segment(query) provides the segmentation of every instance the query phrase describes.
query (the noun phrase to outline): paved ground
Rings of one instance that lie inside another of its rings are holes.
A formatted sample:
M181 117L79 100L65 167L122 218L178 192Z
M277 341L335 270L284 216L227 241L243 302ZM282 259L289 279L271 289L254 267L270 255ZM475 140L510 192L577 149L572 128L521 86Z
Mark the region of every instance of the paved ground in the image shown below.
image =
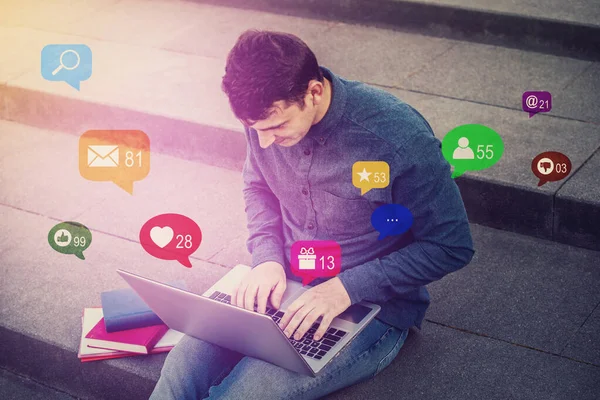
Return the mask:
M71 400L75 398L63 392L57 391L56 389L45 386L28 378L11 372L4 369L0 369L0 394L4 399L17 400Z
M272 12L306 18L332 20L354 24L362 24L441 38L447 38L527 50L544 53L600 61L600 12L594 0L577 0L566 3L559 0L547 0L542 3L531 0L512 1L508 0L493 1L489 0L379 0L374 8L371 2L359 0L344 1L334 0L324 0L316 2L312 0L196 0L200 2L213 5Z
M0 121L0 135L0 214L5 228L0 235L0 353L4 370L0 383L0 398L61 398L67 394L83 398L147 398L159 374L164 355L81 364L76 357L82 307L97 306L102 291L126 286L113 270L123 266L160 280L185 279L192 290L202 292L234 265L250 261L244 247L246 232L239 170L244 149L239 124L232 116L219 86L226 54L241 31L251 27L288 31L300 35L314 49L321 63L347 78L361 80L389 91L422 111L440 138L451 128L464 123L483 123L501 132L507 150L502 160L488 171L469 173L463 191L471 220L517 232L526 228L526 236L472 224L477 253L470 266L430 286L433 302L422 331L412 331L400 356L376 379L331 396L335 398L396 398L400 387L405 395L426 398L593 399L600 390L600 293L600 252L543 240L539 237L593 246L600 232L581 229L600 221L600 188L597 171L600 164L599 63L590 61L323 20L315 20L187 2L127 0L28 2L5 0L0 7ZM151 174L135 186L133 197L112 184L83 181L77 170L77 139L85 130L101 128L141 128L151 137L153 153ZM192 259L193 269L149 257L137 242L140 226L154 214L180 212L199 222L205 240ZM39 74L39 50L48 43L83 43L94 49L94 73L78 92L64 84L44 81ZM48 229L61 220L78 220L92 229L94 240L83 261L53 252L46 240ZM539 187L528 166L535 155L549 149L568 153L578 174L568 181ZM530 118L519 109L521 92L532 89L549 90L555 96L553 113ZM574 19L594 14L568 9ZM569 214L572 226L552 219ZM501 199L501 207L489 197Z
M404 0L410 2L452 6L469 9L514 14L522 16L573 22L592 25L600 26L600 11L595 0L575 0L567 3L559 0L545 0L541 2L533 0L446 0Z

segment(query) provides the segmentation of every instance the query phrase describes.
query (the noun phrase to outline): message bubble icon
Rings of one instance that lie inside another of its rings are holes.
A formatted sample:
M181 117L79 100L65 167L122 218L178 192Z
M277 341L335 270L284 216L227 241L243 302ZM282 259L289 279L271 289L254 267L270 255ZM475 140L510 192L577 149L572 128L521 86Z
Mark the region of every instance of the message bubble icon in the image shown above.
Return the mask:
M452 179L463 174L468 170L482 170L488 168L497 163L502 156L504 151L504 145L501 137L493 130L486 126L478 124L469 124L459 126L447 133L442 142L442 152L444 157L454 168Z
M199 226L192 219L180 214L169 213L155 216L146 222L142 227L139 234L140 242L145 251L157 258L165 260L176 260L183 265L189 268L193 267L188 257L198 249L202 240L202 234Z
M396 235L401 235L409 230L413 223L413 217L411 212L404 206L397 204L385 204L375 209L371 216L371 221L372 225L380 234L377 240L382 240L386 237Z
M384 161L358 161L353 164L352 169L352 181L353 185L361 190L361 195L363 195L373 188L384 188L389 185L390 173L390 169L388 163Z
M85 260L83 253L90 245L92 240L92 235L88 228L77 222L68 221L66 222L62 222L54 226L48 233L48 241L51 247L56 251L63 254L72 254L81 259L81 260Z
M83 178L94 181L111 181L129 193L133 195L133 182L144 179L148 175L150 168L150 142L148 137L144 132L137 130L91 130L84 133L79 139L79 171Z
M290 259L291 271L294 275L302 278L302 284L307 285L317 278L332 277L338 275L341 270L341 247L336 241L296 241L291 248L291 257Z
M552 96L550 92L544 91L525 91L522 96L522 107L523 111L528 112L530 118L538 113L545 113L551 111L552 107Z
M41 54L41 73L43 78L49 81L63 81L77 90L80 90L80 82L89 79L92 73L92 54L91 50L87 45L81 44L53 44L43 47Z
M538 187L543 185L548 182L558 181L563 179L571 173L572 164L569 158L561 152L549 151L538 154L532 161L531 168L533 173L539 180Z

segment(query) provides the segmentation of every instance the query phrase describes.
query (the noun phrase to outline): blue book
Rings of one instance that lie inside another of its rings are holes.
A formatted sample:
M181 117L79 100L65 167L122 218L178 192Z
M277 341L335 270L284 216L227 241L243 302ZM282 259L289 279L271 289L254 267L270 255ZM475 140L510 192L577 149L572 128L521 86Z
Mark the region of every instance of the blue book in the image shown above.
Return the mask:
M164 323L147 305L134 290L130 288L101 292L101 301L106 331L109 333L132 329L164 324ZM186 290L185 283L180 281L167 284L182 289Z

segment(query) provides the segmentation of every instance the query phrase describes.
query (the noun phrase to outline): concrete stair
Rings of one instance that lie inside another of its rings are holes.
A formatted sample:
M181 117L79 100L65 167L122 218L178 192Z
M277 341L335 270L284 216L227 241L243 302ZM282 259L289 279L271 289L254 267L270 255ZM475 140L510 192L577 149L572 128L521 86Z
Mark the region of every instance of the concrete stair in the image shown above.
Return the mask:
M240 172L246 150L240 123L233 117L220 85L227 53L241 32L250 27L296 33L312 47L321 63L345 78L360 80L390 92L413 106L427 118L440 140L452 128L467 123L481 123L495 129L504 139L505 155L495 166L457 178L472 226L476 255L471 265L429 286L433 301L422 331L412 330L403 349L392 365L375 379L328 396L333 399L397 398L399 392L427 399L516 398L594 399L600 388L600 348L595 338L600 326L599 299L600 265L600 65L597 59L600 18L592 0L568 3L549 1L544 8L505 1L466 0L402 1L264 0L204 2L132 0L73 1L5 0L0 6L0 210L4 228L0 236L0 356L3 370L1 398L19 398L44 389L14 376L24 376L65 396L94 399L147 398L158 378L165 354L81 364L76 357L82 308L100 305L100 292L126 286L115 270L127 264L131 270L161 281L184 280L192 290L201 293L237 263L249 263ZM112 184L83 181L77 170L77 138L88 129L142 129L150 137L153 161L149 177L135 184L133 197ZM139 226L151 217L164 211L185 214L200 224L205 240L192 258L193 269L149 257L138 243ZM40 50L50 43L86 43L93 51L94 63L92 79L82 82L80 93L64 83L43 81L39 69ZM79 220L92 230L94 242L86 252L86 261L56 253L47 245L47 232L57 221ZM554 150L570 156L573 172L564 180L539 187L529 165L538 153ZM553 111L530 118L521 109L521 94L527 90L547 90L553 94Z

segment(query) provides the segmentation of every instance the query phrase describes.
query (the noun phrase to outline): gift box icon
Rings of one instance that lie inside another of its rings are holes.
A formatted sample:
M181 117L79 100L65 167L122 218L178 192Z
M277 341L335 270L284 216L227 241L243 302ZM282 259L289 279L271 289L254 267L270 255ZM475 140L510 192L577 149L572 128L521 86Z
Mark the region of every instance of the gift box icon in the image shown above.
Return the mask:
M315 252L313 247L306 248L302 247L298 256L299 266L299 270L316 270L316 257Z

